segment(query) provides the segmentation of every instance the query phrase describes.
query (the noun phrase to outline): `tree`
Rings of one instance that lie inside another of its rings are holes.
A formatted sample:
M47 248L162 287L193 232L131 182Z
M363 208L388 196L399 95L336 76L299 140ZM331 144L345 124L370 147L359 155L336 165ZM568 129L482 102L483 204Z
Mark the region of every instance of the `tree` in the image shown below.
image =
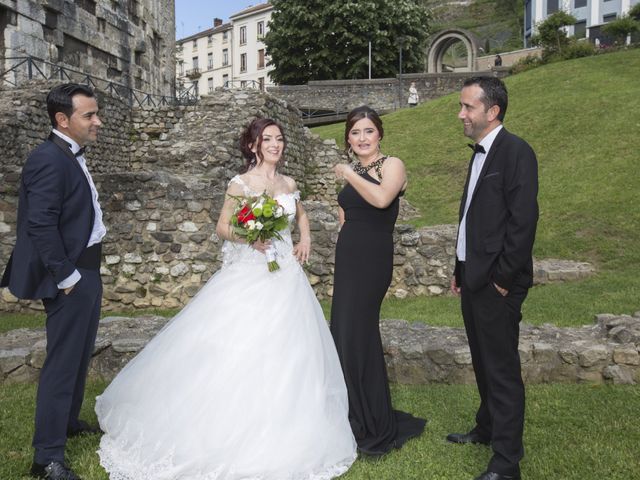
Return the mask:
M278 84L299 84L314 80L368 78L368 42L372 41L372 76L379 78L393 76L398 73L398 59L399 49L402 45L402 72L421 71L424 67L424 47L428 31L429 14L423 7L410 0L346 0L339 2L332 0L270 0L274 8L265 41L271 64L275 67L270 76Z
M624 44L628 35L640 31L640 22L639 22L630 16L624 16L606 24L602 28L602 32L613 37L620 43Z
M640 21L640 2L632 7L628 13L629 17L630 17L637 21Z
M545 56L556 54L562 55L563 48L569 45L570 41L563 27L575 24L577 20L575 17L563 11L557 11L549 16L542 22L537 25L538 32L532 39L532 43L543 47Z

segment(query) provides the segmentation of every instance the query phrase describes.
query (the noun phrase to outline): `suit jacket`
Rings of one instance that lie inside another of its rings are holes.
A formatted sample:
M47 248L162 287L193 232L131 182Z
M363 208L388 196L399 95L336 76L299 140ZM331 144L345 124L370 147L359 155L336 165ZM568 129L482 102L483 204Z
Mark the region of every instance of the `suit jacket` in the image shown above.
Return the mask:
M492 282L510 291L514 285L529 288L533 282L533 271L532 252L538 216L537 192L538 188L537 160L534 151L525 141L503 128L497 135L487 155L476 185L466 217L466 241L465 282L470 291L476 291ZM473 159L472 155L459 213L459 221L462 221ZM460 263L457 258L455 272L457 283L460 287Z
M57 285L76 270L75 263L87 246L91 233L95 216L90 187L86 177L67 142L52 133L48 140L31 152L23 167L19 195L16 244L4 273L0 286L8 286L10 291L18 298L31 299L54 298L59 290Z

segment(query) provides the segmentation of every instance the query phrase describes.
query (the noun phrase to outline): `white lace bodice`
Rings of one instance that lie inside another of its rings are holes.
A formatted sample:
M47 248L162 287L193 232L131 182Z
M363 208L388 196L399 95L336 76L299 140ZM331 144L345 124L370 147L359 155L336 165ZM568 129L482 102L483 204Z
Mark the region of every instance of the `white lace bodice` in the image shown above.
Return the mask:
M293 192L284 192L274 195L273 198L282 206L289 221L289 227L279 232L283 240L276 239L272 239L272 244L275 249L278 263L281 267L290 262L297 262L292 253L293 246L291 236L291 231L294 225L296 213L296 204L300 199L300 192L296 190ZM227 241L225 241L222 247L223 261L222 268L228 267L229 265L239 263L253 263L266 264L266 259L265 255L246 244ZM241 186L243 190L243 195L248 197L260 195L263 192L256 192L237 175L231 179L229 183L235 183Z

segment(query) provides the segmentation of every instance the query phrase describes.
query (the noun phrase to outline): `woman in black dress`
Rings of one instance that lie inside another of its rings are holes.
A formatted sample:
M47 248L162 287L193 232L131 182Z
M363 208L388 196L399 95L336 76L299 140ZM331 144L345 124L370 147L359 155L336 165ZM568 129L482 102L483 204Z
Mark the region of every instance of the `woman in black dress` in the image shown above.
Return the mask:
M398 158L384 156L380 151L380 142L384 134L381 120L375 111L364 106L352 110L347 117L345 133L345 146L358 159L351 165L339 164L334 167L335 176L348 182L338 196L341 228L336 247L334 289L331 316L331 330L342 366L349 396L349 420L360 451L370 455L382 455L394 448L399 448L410 438L421 434L427 421L392 409L390 393L379 328L379 317L381 304L391 282L393 266L393 231L399 208L399 197L403 194L407 181L403 162Z

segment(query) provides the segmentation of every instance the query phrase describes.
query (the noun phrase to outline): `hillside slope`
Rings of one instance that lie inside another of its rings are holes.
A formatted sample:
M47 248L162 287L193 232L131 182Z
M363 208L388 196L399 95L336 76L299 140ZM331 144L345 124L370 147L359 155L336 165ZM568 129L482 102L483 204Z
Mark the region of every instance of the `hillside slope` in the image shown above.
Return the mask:
M596 279L560 287L548 298L549 303L557 300L559 296L574 295L574 308L583 309L585 315L610 311L631 313L640 309L640 281L637 270L640 265L640 84L640 48L627 51L552 64L505 79L511 98L505 121L506 128L527 140L537 152L539 163L540 191L540 220L534 252L536 256L574 259L594 263L601 272ZM456 223L458 204L466 174L470 153L457 116L459 95L454 94L430 102L413 109L405 109L384 117L385 137L382 143L382 152L398 156L405 161L409 174L408 200L422 212L417 225ZM314 129L325 138L335 138L341 144L343 124ZM534 308L545 308L542 303Z

